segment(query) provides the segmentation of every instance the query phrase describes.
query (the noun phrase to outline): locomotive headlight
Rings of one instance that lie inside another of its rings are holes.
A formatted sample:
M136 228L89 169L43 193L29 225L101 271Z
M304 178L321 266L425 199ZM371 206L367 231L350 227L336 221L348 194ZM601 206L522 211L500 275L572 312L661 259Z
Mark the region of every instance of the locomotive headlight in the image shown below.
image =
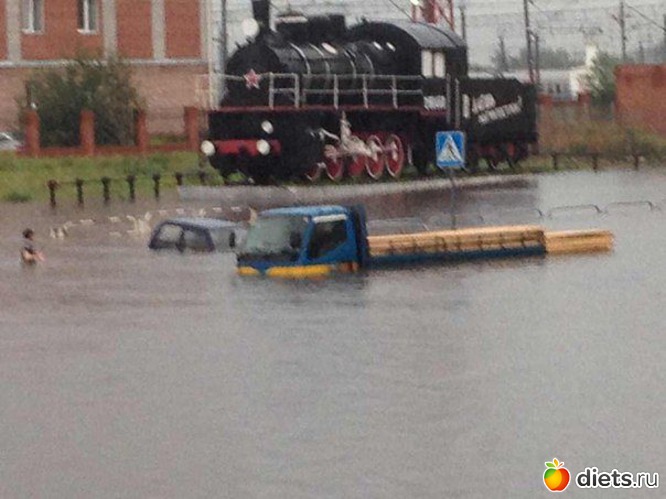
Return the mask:
M260 154L265 155L269 154L270 150L270 144L265 140L261 139L256 142L256 146L257 150Z
M274 130L274 128L271 122L266 120L261 123L261 129L267 134L272 134Z
M204 155L209 157L213 156L216 152L216 150L215 145L210 141L206 140L202 142L200 146L200 150Z

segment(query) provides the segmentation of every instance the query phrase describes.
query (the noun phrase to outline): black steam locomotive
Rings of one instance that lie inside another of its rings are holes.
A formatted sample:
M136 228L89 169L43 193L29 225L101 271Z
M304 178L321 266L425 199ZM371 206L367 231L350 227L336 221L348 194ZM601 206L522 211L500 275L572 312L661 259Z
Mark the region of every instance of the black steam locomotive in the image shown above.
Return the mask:
M323 173L334 181L363 174L377 180L385 173L393 177L399 176L406 164L413 164L422 174L429 163L435 163L435 133L444 130L463 130L467 137L467 162L473 168L482 158L492 167L503 161L512 164L527 156L529 144L537 141L535 88L512 79L477 79L468 77L467 46L461 38L444 26L411 21L364 22L348 28L342 15L305 16L295 12L286 12L276 17L274 30L270 29L269 0L253 0L254 19L244 25L249 41L235 51L227 63L224 78L226 91L217 109L208 113L210 138L202 143L201 150L224 177L238 170L259 183L301 177L315 182Z

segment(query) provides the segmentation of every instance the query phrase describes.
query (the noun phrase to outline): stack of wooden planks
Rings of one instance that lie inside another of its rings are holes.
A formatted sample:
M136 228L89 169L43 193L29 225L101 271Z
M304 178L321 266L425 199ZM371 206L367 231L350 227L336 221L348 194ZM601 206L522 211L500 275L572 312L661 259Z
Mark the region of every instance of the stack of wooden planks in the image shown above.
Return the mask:
M550 254L582 253L591 252L601 252L613 250L613 236L610 231L602 230L587 230L583 231L573 231L545 232L546 251Z
M479 227L456 230L448 230L407 234L399 234L368 237L370 256L398 255L412 253L453 253L487 251L520 248L537 248L545 246L544 228L537 226L519 226Z
M458 253L503 250L525 248L543 248L548 253L557 254L611 251L613 244L613 234L605 230L592 230L547 232L543 227L537 226L525 225L517 226L483 227L404 234L373 236L368 237L370 256L377 256L434 253Z

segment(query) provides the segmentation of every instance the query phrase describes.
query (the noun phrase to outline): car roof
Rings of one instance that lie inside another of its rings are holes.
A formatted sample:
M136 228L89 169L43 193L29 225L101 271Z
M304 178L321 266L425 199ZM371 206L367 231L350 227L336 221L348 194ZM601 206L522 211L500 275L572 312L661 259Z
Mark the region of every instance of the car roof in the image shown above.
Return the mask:
M190 228L209 229L234 228L238 226L238 224L227 220L222 219L198 217L182 217L180 218L173 218L164 220L160 225L171 224Z
M315 206L300 206L271 209L261 213L262 216L304 216L313 217L331 215L343 214L347 213L347 209L345 207L337 205L319 205Z

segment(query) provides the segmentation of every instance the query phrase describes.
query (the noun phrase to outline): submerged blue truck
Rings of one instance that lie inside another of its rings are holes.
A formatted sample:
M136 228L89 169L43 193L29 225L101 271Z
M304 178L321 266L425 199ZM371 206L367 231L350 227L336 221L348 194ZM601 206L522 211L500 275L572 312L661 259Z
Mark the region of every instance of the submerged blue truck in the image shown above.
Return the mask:
M300 278L323 276L338 272L353 272L368 268L404 266L410 264L476 259L544 255L548 253L563 253L605 251L612 249L612 233L600 230L549 232L539 226L528 225L472 228L374 236L368 235L365 211L362 206L323 205L319 206L301 206L272 209L262 212L249 230L244 244L237 254L238 274L243 275L264 275L273 277Z

